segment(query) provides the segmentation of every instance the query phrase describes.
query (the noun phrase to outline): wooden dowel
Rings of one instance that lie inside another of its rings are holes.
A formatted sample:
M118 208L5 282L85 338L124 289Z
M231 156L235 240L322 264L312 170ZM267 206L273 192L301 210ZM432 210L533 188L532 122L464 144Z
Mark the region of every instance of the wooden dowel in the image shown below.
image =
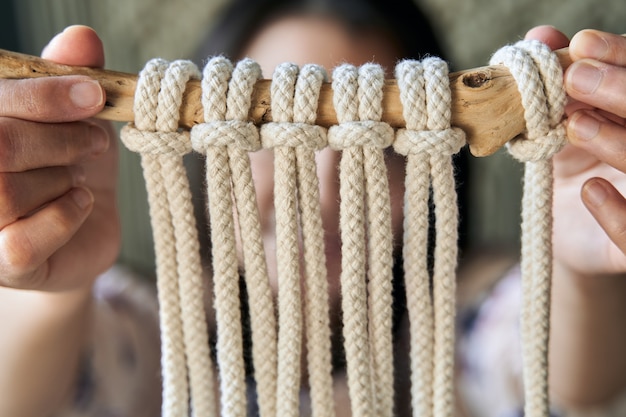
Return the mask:
M505 66L487 66L453 73L450 78L452 97L452 124L463 129L466 133L471 152L476 156L485 156L493 153L525 129L521 99L514 80ZM13 79L67 75L86 75L98 80L105 90L107 99L105 109L97 116L103 119L128 122L134 120L133 104L137 75L107 70L62 65L33 56L0 50L0 78ZM187 86L181 109L180 126L187 128L204 121L201 103L201 89L199 81L190 81ZM383 93L383 114L382 119L394 127L403 127L405 123L396 80L390 79L385 82ZM250 117L257 125L271 121L270 90L271 80L259 80L256 85L253 93ZM324 83L321 89L316 123L326 127L337 124L337 120L333 105L331 83ZM563 69L571 63L567 48L556 51Z

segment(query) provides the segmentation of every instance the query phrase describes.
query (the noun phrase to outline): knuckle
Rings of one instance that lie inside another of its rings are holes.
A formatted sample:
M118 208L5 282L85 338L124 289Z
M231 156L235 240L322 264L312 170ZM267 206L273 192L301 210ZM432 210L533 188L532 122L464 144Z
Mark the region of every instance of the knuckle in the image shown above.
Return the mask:
M0 236L0 267L2 271L2 276L3 284L12 287L31 287L36 283L28 282L29 278L37 267L37 257L33 243L26 235L15 233L5 229Z
M620 219L614 219L612 215L608 228L610 228L610 234L613 241L621 247L626 247L626 223Z
M77 140L65 140L61 142L59 151L60 151L62 160L66 163L71 163L79 160L87 153L85 143L90 134L89 126L87 123L75 122L65 126L72 138Z
M21 109L29 114L36 115L41 115L45 111L45 107L41 101L40 95L36 93L41 91L36 91L24 89L19 96L14 99L19 103L16 107Z
M3 117L0 117L0 172L9 171L13 169L17 151L17 142L16 138L19 134L16 130L15 124L18 123L16 120Z
M29 119L36 119L49 118L54 109L59 106L51 106L51 100L54 95L51 92L51 81L44 79L34 79L32 80L21 80L20 88L13 90L12 98L13 106L18 112L27 115Z
M52 121L64 117L67 107L63 101L64 95L59 93L64 83L54 77L44 77L42 78L36 78L16 80L4 80L0 86L0 115L19 118L25 120L47 120Z
M74 233L76 221L78 220L78 215L72 210L68 210L65 206L62 208L58 205L50 206L51 210L48 214L49 215L51 224L54 224L54 235L60 237L69 237Z
M19 212L20 210L17 204L17 189L12 178L12 174L2 173L4 174L0 174L0 222L3 224L7 224L19 217Z

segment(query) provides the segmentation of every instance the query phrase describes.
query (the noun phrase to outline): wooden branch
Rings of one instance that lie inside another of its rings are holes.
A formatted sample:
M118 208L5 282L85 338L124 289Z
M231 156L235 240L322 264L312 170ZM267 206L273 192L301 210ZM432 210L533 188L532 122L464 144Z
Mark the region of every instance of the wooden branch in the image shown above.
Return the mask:
M452 124L463 129L466 133L471 152L476 156L485 156L493 153L508 141L524 131L523 109L516 83L506 67L500 66L488 66L452 73L450 79L452 98ZM33 56L0 50L0 78L13 79L67 75L86 75L98 80L105 90L107 99L105 109L97 116L103 119L128 122L134 120L133 104L137 75L107 70L61 65ZM181 108L180 127L188 128L203 121L203 112L201 104L201 89L199 81L190 81L187 86ZM403 127L405 123L403 116L398 87L394 79L386 80L383 92L383 120L395 127ZM253 93L250 117L257 125L271 121L270 88L271 80L259 80L256 85ZM324 83L321 89L316 124L327 127L338 123L332 100L331 83ZM563 69L571 63L567 48L556 51Z

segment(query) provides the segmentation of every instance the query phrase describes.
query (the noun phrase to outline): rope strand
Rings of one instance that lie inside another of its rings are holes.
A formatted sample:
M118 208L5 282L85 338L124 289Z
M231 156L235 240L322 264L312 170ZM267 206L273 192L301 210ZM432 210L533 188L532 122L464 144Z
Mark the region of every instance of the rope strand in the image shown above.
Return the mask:
M387 173L383 149L389 147L393 140L393 131L387 124L372 124L382 133L382 137L363 146L367 224L368 295L370 344L375 408L375 415L381 417L390 417L394 415L394 388L392 324L393 237L391 218L391 206ZM380 122L382 117L382 90L384 83L384 72L381 66L373 64L366 64L359 67L358 90L359 117L361 121Z
M195 126L190 134L178 131L179 110L187 80L199 77L197 68L187 61L151 60L139 76L135 101L136 120L121 131L125 145L142 156L154 233L160 310L164 417L209 417L217 415L217 402L224 416L244 416L248 413L237 247L240 238L252 333L252 351L260 416L296 416L300 414L302 343L305 336L312 412L315 417L334 417L328 286L318 178L314 152L327 146L342 152L340 165L341 303L351 411L358 416L393 416L394 410L392 339L392 238L390 198L383 149L390 146L407 157L404 232L404 268L410 329L412 414L422 417L452 417L454 413L454 340L458 213L451 157L465 144L463 132L450 126L451 99L447 66L440 58L400 62L395 69L407 127L395 133L388 124L381 122L384 73L379 65L339 66L333 73L334 106L340 123L327 130L314 125L320 88L325 75L319 66L278 65L271 88L273 121L258 130L248 119L253 88L262 71L250 60L242 60L235 69L227 59L216 56L205 67L202 82L205 123ZM550 413L547 383L551 261L551 229L552 155L563 146L565 131L561 122L565 101L561 69L554 54L544 45L532 40L499 49L490 62L506 64L517 81L525 111L527 134L510 142L509 152L525 164L522 232L523 307L522 328L526 416L545 417ZM206 155L207 192L211 229L220 391L220 402L216 398L203 299L203 281L199 246L188 181L181 157L193 149ZM278 317L276 321L248 152L262 148L274 148L274 188L277 245ZM428 269L429 198L435 209L435 254L432 282Z
M257 133L253 147L243 147L241 142L228 146L229 161L240 230L239 235L242 243L244 267L252 334L252 351L260 416L274 416L276 412L277 343L275 314L268 274L254 186L248 153L260 149L261 144ZM244 121L247 117L254 82L262 75L259 66L248 58L239 62L234 71L229 89L227 118ZM240 102L235 104L231 97L239 98Z
M295 148L296 156L298 191L298 202L301 224L305 282L304 293L307 356L312 413L314 417L335 416L333 392L331 347L328 286L324 238L319 189L315 159L315 152L327 145L326 130L314 125L319 95L322 83L326 77L325 70L321 67L309 64L302 67L296 85L294 100L294 114L293 119L295 123L307 125L307 129L318 133L318 139L301 143Z
M428 205L430 178L428 153L411 152L411 147L401 148L403 135L419 136L414 131L425 130L427 121L425 89L423 78L423 67L419 61L401 61L395 69L403 105L403 111L406 122L406 130L397 132L394 148L396 152L407 155L404 207L405 214L404 219L403 247L404 273L410 329L411 389L412 408L414 416L432 417L432 409L434 322L433 308L430 293L430 277L428 271Z
M299 416L299 403L301 368L302 318L297 211L296 156L294 148L282 143L274 148L274 192L277 246L276 250L277 262L279 325L278 336L278 369L277 394L280 399L277 406L278 416ZM264 148L271 147L270 141L279 137L272 132L272 128L284 128L284 123L290 123L293 119L293 100L298 72L297 65L287 63L278 66L274 72L271 90L272 102L275 108L274 117L276 121L270 125L263 126L261 133Z
M565 142L565 132L562 121L566 98L563 86L562 70L556 57L547 46L537 41L521 41L516 44L503 47L494 54L490 63L500 63L508 67L517 83L522 99L527 130L526 135L515 139L508 146L509 152L517 159L525 163L524 190L522 205L522 285L523 292L522 325L523 373L525 397L525 415L529 417L544 417L549 415L548 368L548 355L550 316L550 294L552 267L551 235L552 231L552 155L560 150Z
M197 67L188 61L176 61L170 64L158 59L148 63L140 78L138 99L142 99L136 103L137 127L130 125L123 128L122 137L127 147L141 154L152 211L157 257L157 271L161 281L159 287L162 321L166 328L162 337L164 394L162 412L164 416L187 416L187 399L191 398L193 416L216 416L213 382L214 378L208 345L208 334L202 295L204 290L197 232L188 181L182 162L182 156L191 151L190 134L177 132L178 113L186 83L192 77L199 78ZM147 95L158 99L142 100Z
M393 139L393 131L388 124L380 122L382 111L382 88L384 81L384 72L378 65L367 64L359 68L346 64L335 69L333 76L334 103L340 124L329 129L329 144L333 149L342 150L340 166L340 224L342 244L342 266L341 279L344 334L348 378L352 410L355 415L379 415L388 416L393 414L393 362L391 338L391 320L392 240L389 192L382 148L388 147Z
M405 205L405 275L411 332L413 414L421 416L449 417L454 415L454 336L457 247L457 221L458 214L451 156L459 151L465 142L463 132L450 126L450 108L451 98L447 75L447 64L438 58L428 58L422 61L404 61L395 68L408 127L398 131L394 145L397 152L408 156ZM435 208L435 256L433 276L433 301L430 295L430 281L427 266L428 199L429 195L428 176L432 179L433 200Z
M236 416L246 416L247 408L240 298L233 208L231 176L227 146L234 140L232 132L237 126L223 122L226 116L226 99L228 91L228 84L233 70L230 62L220 57L215 57L204 66L202 85L202 101L207 123L195 126L192 131L192 142L195 150L206 155L206 177L208 210L211 223L212 258L213 266L213 281L217 329L217 355L220 374L221 411L223 415ZM236 132L248 139L255 134L245 131L246 124L238 124L242 129ZM219 125L221 129L211 130L212 125Z

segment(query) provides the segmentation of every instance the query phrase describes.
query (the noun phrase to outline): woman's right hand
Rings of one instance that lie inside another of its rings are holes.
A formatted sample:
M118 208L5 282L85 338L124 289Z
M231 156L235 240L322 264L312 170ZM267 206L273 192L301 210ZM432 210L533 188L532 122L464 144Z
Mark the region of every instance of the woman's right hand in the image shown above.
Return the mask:
M20 80L0 80L0 286L21 289L56 291L90 287L96 277L113 263L119 250L120 230L116 206L117 148L114 132L110 124L90 119L104 107L105 92L96 81L83 75ZM103 44L93 30L82 26L74 26L57 35L44 50L43 57L64 64L97 67L104 66Z

